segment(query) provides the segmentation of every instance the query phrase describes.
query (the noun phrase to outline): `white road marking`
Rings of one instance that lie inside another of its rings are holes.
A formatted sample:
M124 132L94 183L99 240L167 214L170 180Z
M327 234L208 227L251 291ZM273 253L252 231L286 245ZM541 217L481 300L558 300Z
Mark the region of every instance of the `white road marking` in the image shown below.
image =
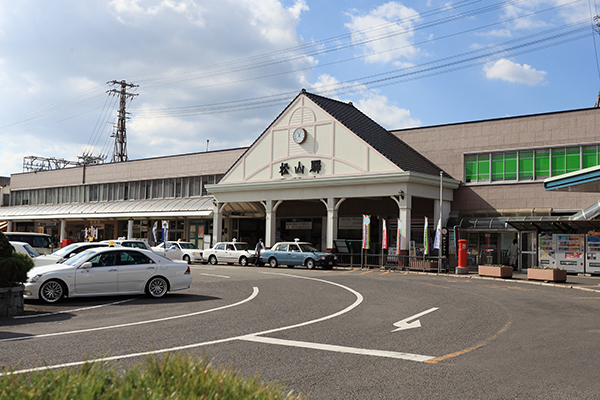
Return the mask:
M242 338L240 340L250 341L254 342L287 346L329 351L352 354L374 356L401 359L412 361L424 362L436 357L415 354L389 351L358 348L307 342L299 341L287 340L249 335Z
M437 310L440 308L434 307L430 309L417 314L399 321L392 325L398 327L390 332L395 332L401 330L409 329L413 328L417 328L421 326L420 320L412 322L408 322L410 321Z
M192 313L156 319L136 322L109 326L92 328L72 331L59 332L39 335L23 336L14 338L0 339L0 342L4 342L21 340L41 338L57 336L61 336L81 333L92 332L111 329L122 328L158 322L162 322L177 319L189 317L216 311L222 310L243 304L253 299L257 296L259 291L257 287L253 287L253 292L248 298L236 303L224 306Z
M60 314L67 313L71 313L81 311L89 310L102 307L116 305L135 300L138 298L132 298L124 300L115 302L94 306L75 309L70 310L66 310L48 313L31 315L15 316L11 318L18 319L33 318Z
M17 374L52 369L57 369L66 367L79 366L88 363L112 361L191 349L216 344L224 343L237 340L261 342L278 342L277 344L295 345L306 344L301 347L317 348L323 350L338 351L347 353L396 358L422 362L436 357L424 356L415 354L353 348L340 346L283 340L257 337L260 335L287 330L320 322L345 314L360 305L364 298L360 293L344 285L320 279L280 273L262 273L317 281L340 287L354 294L357 298L354 303L342 310L333 314L312 320L284 327L272 329L248 335L244 335L216 340L163 349L88 360L26 369L4 373L0 373L0 376L11 374ZM259 289L255 287L253 295L246 300L229 306L186 315L191 316L226 308L248 301L256 296ZM110 328L131 326L140 324L144 322L117 325ZM153 322L177 318L176 316L164 319L156 320L147 322ZM5 341L33 338L31 337L0 340ZM53 336L58 334L38 335L32 337ZM96 329L70 332L75 333L91 331ZM97 330L109 328L97 328Z
M216 277L229 279L231 277L229 276L219 275L203 273L200 273L200 275Z

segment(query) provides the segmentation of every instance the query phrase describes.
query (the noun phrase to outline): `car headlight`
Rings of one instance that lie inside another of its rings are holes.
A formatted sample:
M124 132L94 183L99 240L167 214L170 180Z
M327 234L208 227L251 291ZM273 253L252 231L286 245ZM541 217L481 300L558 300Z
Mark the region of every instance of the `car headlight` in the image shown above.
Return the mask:
M193 255L196 256L201 256L201 254L197 252L193 252Z
M29 283L34 283L38 281L42 276L41 274L38 274L30 278L25 282Z
M324 260L325 258L326 257L322 255L317 258L320 260Z

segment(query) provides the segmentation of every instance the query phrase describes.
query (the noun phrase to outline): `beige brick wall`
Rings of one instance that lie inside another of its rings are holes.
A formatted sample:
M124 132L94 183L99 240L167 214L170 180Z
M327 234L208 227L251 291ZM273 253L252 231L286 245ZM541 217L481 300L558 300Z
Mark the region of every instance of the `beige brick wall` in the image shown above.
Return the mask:
M220 174L224 174L243 153L247 148L199 153L137 160L118 163L110 163L93 166L86 166L85 171L85 184L92 184L135 181L157 179ZM56 170L17 174L11 175L11 190L31 189L79 185L83 183L84 167L79 167Z
M464 181L464 153L547 147L563 145L567 146L594 143L600 143L600 108L580 110L511 118L402 130L392 132L405 142L437 165L457 180ZM600 199L600 193L584 193L545 191L542 183L521 183L523 184L463 185L455 191L453 210L478 210L528 208L552 208L556 210L573 210L585 208Z

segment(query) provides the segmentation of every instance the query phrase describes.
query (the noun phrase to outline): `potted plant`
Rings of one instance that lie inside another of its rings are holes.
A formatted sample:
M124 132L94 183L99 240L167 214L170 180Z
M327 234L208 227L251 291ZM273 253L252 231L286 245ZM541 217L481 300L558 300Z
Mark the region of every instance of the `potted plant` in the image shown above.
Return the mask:
M4 317L18 315L24 313L23 287L22 283L27 279L27 273L34 265L33 260L27 255L14 252L12 247L7 238L4 234L0 232L0 317Z
M512 278L513 272L513 267L497 264L487 264L485 265L478 265L478 274L481 276L501 278Z
M537 280L553 282L566 282L567 278L567 270L563 269L551 267L531 267L527 269L527 276L528 280Z

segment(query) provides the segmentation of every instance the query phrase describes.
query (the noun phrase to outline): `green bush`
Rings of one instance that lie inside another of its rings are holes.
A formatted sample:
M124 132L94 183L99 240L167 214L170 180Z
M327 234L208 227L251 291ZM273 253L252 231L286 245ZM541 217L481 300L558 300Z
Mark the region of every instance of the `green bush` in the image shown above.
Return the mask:
M98 362L87 363L76 369L45 370L24 374L13 374L6 369L0 379L0 400L17 399L21 400L32 399L56 400L60 399L103 400L206 399L256 400L303 399L307 397L285 391L281 385L264 383L256 376L244 378L230 368L214 367L205 359L180 353L173 355L167 355L162 358L151 356L146 359L145 368L139 365L128 368L121 373L117 373L109 364Z
M0 231L0 287L10 287L18 285L26 281L28 272L34 265L33 260L27 255L19 253L13 252L12 248L7 237Z

